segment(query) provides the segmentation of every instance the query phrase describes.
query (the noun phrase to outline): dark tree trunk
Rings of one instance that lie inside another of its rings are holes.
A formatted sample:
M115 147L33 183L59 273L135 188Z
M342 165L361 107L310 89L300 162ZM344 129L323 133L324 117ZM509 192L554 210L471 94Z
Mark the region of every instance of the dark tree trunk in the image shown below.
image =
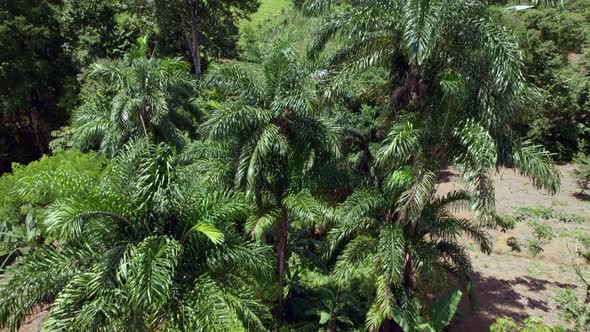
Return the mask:
M413 289L412 272L412 259L411 255L407 254L406 253L406 257L403 275L402 286L406 289L410 290Z
M199 76L202 72L201 64L200 49L199 39L198 18L198 14L197 1L193 0L190 3L190 14L191 36L189 46L191 53L192 60L194 67L195 71L195 75Z
M393 92L391 96L392 102L395 107L403 107L407 105L417 98L421 95L421 70L419 66L414 64L410 64L406 70L406 75L404 83L401 87L396 88Z
M288 236L288 213L286 207L281 205L281 215L278 229L277 250L278 276L278 283L277 304L275 316L280 319L283 313L284 303L284 281L286 270L286 256Z
M379 332L403 332L403 329L394 321L390 319L385 319L381 325L380 329L379 327Z
M29 98L29 104L31 108L28 113L30 122L30 126L33 136L34 140L34 144L37 149L41 155L47 154L45 141L43 135L41 128L41 123L37 109L43 109L43 105L41 103L41 97L40 93L37 89L33 89Z
M329 320L326 327L326 331L329 332L335 332L336 330L336 320L333 318Z

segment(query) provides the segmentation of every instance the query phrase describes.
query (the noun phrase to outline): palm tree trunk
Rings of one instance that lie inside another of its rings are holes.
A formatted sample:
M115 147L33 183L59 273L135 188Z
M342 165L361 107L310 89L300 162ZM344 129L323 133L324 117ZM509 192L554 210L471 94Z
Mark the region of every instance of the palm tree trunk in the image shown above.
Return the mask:
M326 329L327 332L335 332L336 330L336 322L335 318L331 318L328 322Z
M191 52L192 61L195 69L195 75L199 76L202 72L201 64L200 49L199 40L198 21L197 23L198 11L197 4L196 0L192 0L190 4L190 11L191 39L189 47Z
M403 330L396 322L391 319L385 319L381 325L379 329L379 332L403 332Z
M410 64L406 70L406 76L403 85L397 88L393 91L391 96L392 102L395 107L401 107L405 106L421 95L421 69L419 65L414 64Z
M280 208L281 210L281 215L279 223L277 245L278 281L277 306L275 315L278 319L282 316L284 304L284 281L286 269L286 255L288 236L288 213L286 207L281 204Z
M402 286L406 289L410 290L413 289L412 272L412 258L410 254L406 254L406 258L405 263L403 275Z

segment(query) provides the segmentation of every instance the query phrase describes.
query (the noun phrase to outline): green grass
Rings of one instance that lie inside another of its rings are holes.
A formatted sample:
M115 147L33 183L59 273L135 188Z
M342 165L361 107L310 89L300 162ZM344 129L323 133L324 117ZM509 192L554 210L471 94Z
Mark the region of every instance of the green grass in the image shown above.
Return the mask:
M291 0L261 0L261 4L259 10L251 16L251 23L255 26L269 19L275 18L280 15L283 11L288 9L291 6L292 2Z

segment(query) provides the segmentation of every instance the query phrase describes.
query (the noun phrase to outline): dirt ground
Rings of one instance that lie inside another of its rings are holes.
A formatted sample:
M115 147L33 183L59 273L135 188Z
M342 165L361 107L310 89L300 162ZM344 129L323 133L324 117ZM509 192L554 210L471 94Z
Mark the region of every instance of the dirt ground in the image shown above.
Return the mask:
M491 234L494 240L494 252L490 255L481 254L467 239L466 244L471 251L475 273L474 277L478 301L478 310L470 310L471 306L463 302L461 308L462 318L453 321L450 331L489 331L489 327L498 317L509 316L520 322L531 316L541 317L548 323L558 323L555 299L559 291L567 287L576 288L582 295L582 289L571 267L571 261L568 244L574 243L570 236L573 232L590 232L590 220L583 223L564 223L555 221L552 226L558 237L543 245L544 251L536 257L531 257L524 249L522 253L512 253L506 244L506 239L512 236L524 239L530 238L531 230L526 222L519 223L515 229L504 233L495 230ZM579 194L571 174L573 167L561 165L562 183L560 194L551 196L535 189L527 179L509 170L503 170L495 175L496 207L499 213L512 213L516 207L551 207L555 210L590 218L590 198ZM461 188L462 184L453 172L449 172L449 176L438 185L438 193L444 193ZM19 331L24 332L37 332L43 318L48 312L43 311L29 319Z
M583 290L572 267L571 251L575 242L571 235L579 231L590 235L590 202L587 196L579 195L575 182L571 174L573 166L560 166L562 177L561 192L557 195L551 196L534 188L528 179L522 177L511 170L502 170L495 175L496 208L499 213L511 214L517 207L550 207L557 211L589 218L584 223L566 223L555 220L549 221L557 237L543 244L544 251L534 258L524 250L520 253L512 253L505 241L512 236L526 241L531 238L531 229L526 221L518 223L515 229L506 232L496 231L491 232L495 248L490 256L480 252L466 239L466 245L470 249L475 272L474 277L478 301L478 310L472 311L466 303L461 304L462 319L455 319L449 331L489 331L489 326L499 317L508 316L520 322L531 316L542 317L547 324L560 323L557 315L555 299L560 291L566 287L573 288L582 296ZM456 177L456 173L450 172L449 177L439 184L438 191L442 193L462 188L462 184Z

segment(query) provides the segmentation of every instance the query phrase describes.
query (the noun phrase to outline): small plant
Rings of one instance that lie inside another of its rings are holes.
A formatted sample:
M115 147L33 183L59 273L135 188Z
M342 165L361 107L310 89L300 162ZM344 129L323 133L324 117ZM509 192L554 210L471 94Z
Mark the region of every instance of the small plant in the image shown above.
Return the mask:
M574 331L586 332L590 331L590 303L586 302L582 303L574 291L568 288L562 291L556 299L556 300L559 305L559 314L560 318L574 326Z
M522 250L521 245L518 239L514 237L509 237L506 242L507 246L511 249L512 252L519 252L519 254Z
M586 222L587 219L583 216L578 215L574 214L560 213L556 215L556 218L560 221L566 223L575 223L580 224Z
M515 208L515 217L518 221L522 221L535 218L538 219L548 220L554 218L555 218L556 214L555 210L551 207L539 207L535 208L525 207Z
M505 214L503 214L496 217L496 225L500 228L501 232L505 233L509 230L513 230L515 228L516 224L519 220L514 216L509 215Z
M573 159L576 168L573 172L573 174L576 179L577 185L581 189L581 193L583 193L590 188L590 156L580 153Z
M550 240L554 238L555 234L551 225L547 223L536 221L531 221L530 223L529 221L529 225L533 230L533 234L539 241L542 240Z
M490 326L490 331L493 332L557 332L565 331L567 330L560 326L549 326L545 324L541 318L535 317L531 317L526 319L520 327L512 318L508 317L503 317L498 319L497 319L495 323Z
M527 244L528 253L533 256L537 256L539 254L544 251L539 240L535 239L532 239L528 241Z

